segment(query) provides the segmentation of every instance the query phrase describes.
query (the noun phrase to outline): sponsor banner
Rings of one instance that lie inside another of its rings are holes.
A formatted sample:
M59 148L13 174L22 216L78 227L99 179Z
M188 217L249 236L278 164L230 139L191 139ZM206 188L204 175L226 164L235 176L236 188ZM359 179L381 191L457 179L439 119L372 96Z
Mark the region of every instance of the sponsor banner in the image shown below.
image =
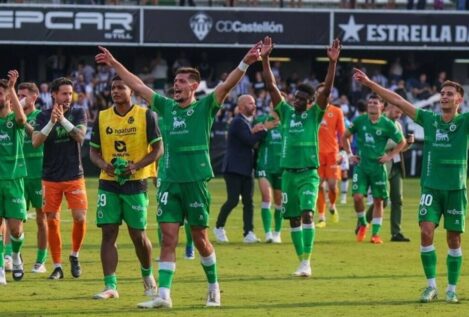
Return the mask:
M50 43L77 44L85 43L94 44L102 43L107 44L129 44L133 43L137 44L140 40L140 10L132 8L64 6L55 7L35 6L0 6L0 42L7 43L13 43L46 44Z
M412 13L396 12L342 12L334 12L334 35L340 39L347 48L355 47L361 49L369 47L388 49L467 49L469 42L469 14L453 12L449 13L439 12Z
M226 45L250 46L268 35L272 37L277 47L305 48L324 47L330 43L330 13L326 12L271 10L238 10L234 9L226 10L192 9L188 10L166 9L145 9L144 14L144 45L169 45L216 46L226 47Z

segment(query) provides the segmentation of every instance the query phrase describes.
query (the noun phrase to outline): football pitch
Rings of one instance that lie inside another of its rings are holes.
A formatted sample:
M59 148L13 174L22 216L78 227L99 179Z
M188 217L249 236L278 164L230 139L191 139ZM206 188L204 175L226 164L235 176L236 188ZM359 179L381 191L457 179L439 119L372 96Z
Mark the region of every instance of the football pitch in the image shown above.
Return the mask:
M148 300L144 295L139 265L125 225L121 226L121 231L118 240L119 262L117 273L120 298L101 301L93 300L91 296L103 289L100 250L101 231L95 226L97 179L87 179L89 204L88 221L88 232L80 256L83 274L80 279L72 279L68 260L71 238L71 219L69 211L62 209L62 228L64 268L65 278L56 282L46 279L52 268L50 257L47 262L48 274L30 274L36 252L36 226L34 220L28 220L25 227L25 245L22 252L25 265L25 276L21 282L14 282L7 272L8 285L0 287L0 316L137 316L145 315L190 316L431 316L469 316L469 289L467 236L463 236L463 254L464 260L458 292L462 304L452 305L445 302L447 248L444 230L438 229L435 235L435 244L438 256L437 279L439 290L439 300L425 305L417 302L426 283L420 263L419 248L419 233L416 214L419 198L419 185L417 179L406 180L404 186L404 199L403 232L411 239L410 243L391 243L389 229L389 209L386 209L382 233L384 245L374 245L368 242L356 243L353 230L356 220L350 196L346 205L339 205L340 223L328 222L327 227L317 230L312 259L313 276L309 279L295 278L291 276L298 264L290 238L288 224L284 223L282 235L283 244L263 244L247 245L242 242L241 202L230 216L226 228L230 243L223 245L215 243L222 294L222 307L208 310L205 306L207 284L199 260L183 260L185 238L182 230L177 254L177 268L172 288L173 310L141 310L136 307L137 303ZM220 207L226 197L223 179L214 179L209 183L212 194L211 223L213 227ZM150 202L148 234L154 245L153 259L159 255L156 234L156 216L155 189L149 185ZM255 207L255 230L257 235L263 238L259 195L256 188ZM214 240L211 227L209 236Z

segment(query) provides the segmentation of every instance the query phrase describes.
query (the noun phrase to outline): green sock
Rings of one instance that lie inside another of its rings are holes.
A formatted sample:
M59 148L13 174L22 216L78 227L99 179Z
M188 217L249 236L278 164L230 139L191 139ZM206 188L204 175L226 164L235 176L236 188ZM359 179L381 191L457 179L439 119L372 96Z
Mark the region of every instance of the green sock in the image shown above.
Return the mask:
M186 240L186 247L194 247L194 245L192 237L191 228L189 224L190 223L185 222L184 225Z
M274 219L275 225L274 223L275 229L274 227L275 232L280 232L282 227L283 218L282 215L281 208L276 208L274 214Z
M109 275L105 275L104 278L104 283L106 288L108 288L116 290L117 288L117 279L116 274L113 274Z
M153 269L151 265L149 268L145 268L141 267L140 270L141 268L141 276L143 277L147 277L152 275L153 271Z
M448 281L449 286L450 285L456 285L459 279L461 271L462 263L462 256L454 256L448 255L447 258Z
M10 256L11 258L12 254L12 243L10 242L8 243L6 243L5 246L5 256Z
M374 236L379 234L381 228L381 224L377 224L373 223L372 226L372 235Z
M159 273L158 282L160 288L164 288L171 289L172 281L174 276L175 270L175 262L160 262L159 264L159 268L158 275Z
M364 212L363 211L363 215L359 215L358 218L359 224L362 226L366 226L367 224L366 216Z
M12 236L10 236L12 248L12 252L15 253L19 253L23 244L24 240L24 233L23 233L19 236L21 237L16 238Z
M312 251L313 249L315 234L315 228L310 224L306 225L303 225L303 239L304 249L303 260L310 260Z
M436 252L434 249L431 251L425 252L421 252L421 259L426 278L428 279L437 277L436 276L436 267L437 261Z
M39 263L44 264L47 258L47 249L37 249L36 263Z
M162 234L161 229L158 225L157 231L157 235L158 241L160 248L162 245Z
M269 208L262 208L261 210L262 224L263 222L264 232L266 233L271 232L272 217L271 212Z
M301 227L295 227L297 228L292 228L291 234L291 238L297 255L300 260L302 260L303 255L304 251L303 232Z
M3 268L4 266L4 248L3 235L0 235L0 268Z
M218 281L216 258L214 251L212 254L206 257L201 257L201 263L207 278L207 280L209 284L213 284L218 282Z

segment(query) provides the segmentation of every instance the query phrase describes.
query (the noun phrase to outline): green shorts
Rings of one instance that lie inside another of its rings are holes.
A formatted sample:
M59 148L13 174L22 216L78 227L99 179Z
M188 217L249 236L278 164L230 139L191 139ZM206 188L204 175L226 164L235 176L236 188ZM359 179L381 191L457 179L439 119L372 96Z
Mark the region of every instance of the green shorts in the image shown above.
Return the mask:
M158 195L157 199L158 203L157 216L158 223L178 223L182 225L186 219L190 226L205 227L209 227L209 218L211 197L207 187L207 182L203 181L180 183L166 182L162 181L158 189Z
M256 177L259 178L266 178L269 182L273 190L281 190L282 180L282 173L271 173L264 170L256 170Z
M107 224L122 224L123 219L131 229L146 229L147 223L147 212L149 201L147 193L127 194L127 195L110 192L99 189L98 192L97 209L96 222L98 227Z
M24 180L24 190L26 202L26 209L29 210L30 206L37 209L38 208L42 208L43 204L42 193L42 182L41 178L36 178L32 179L26 178Z
M6 180L0 180L0 218L11 219L16 219L24 221L27 219L27 215L26 204L24 196L24 182L23 178L16 178L18 179Z
M371 168L363 169L363 167L359 165L355 166L353 173L352 184L352 194L358 194L367 195L368 190L371 186L372 198L382 198L383 200L388 198L387 182L388 182L387 174L385 166L381 164L376 164Z
M467 193L466 189L456 190L440 190L423 187L421 191L421 197L419 205L419 213L418 218L419 222L432 222L438 227L442 214L444 218L444 227L447 231L460 232L464 232L465 228L465 222L467 202Z
M316 168L300 172L293 172L285 170L282 175L282 212L284 218L291 218L300 217L304 211L312 211L315 209L320 179Z

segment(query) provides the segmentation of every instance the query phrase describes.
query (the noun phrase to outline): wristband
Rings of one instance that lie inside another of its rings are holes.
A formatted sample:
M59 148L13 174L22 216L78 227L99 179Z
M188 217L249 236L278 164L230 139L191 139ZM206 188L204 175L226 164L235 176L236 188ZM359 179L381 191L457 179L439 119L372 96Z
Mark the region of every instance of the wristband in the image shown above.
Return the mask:
M60 122L60 124L64 127L67 132L68 133L72 131L75 127L71 122L64 117Z
M40 133L46 136L48 136L53 128L55 124L50 121L49 121L46 126L45 126L41 129Z
M246 63L242 60L238 66L238 69L243 72L246 72L249 67L249 64Z

